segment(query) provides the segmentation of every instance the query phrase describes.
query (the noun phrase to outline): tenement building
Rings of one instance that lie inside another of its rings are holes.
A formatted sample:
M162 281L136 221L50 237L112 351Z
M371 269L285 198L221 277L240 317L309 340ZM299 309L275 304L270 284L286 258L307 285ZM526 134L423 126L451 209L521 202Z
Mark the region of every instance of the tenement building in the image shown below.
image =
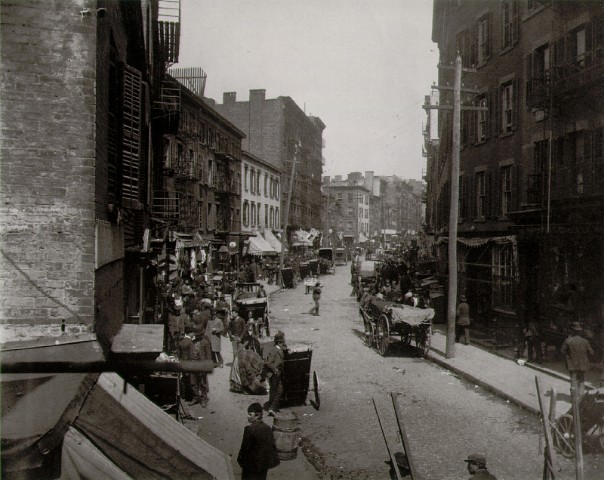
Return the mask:
M476 93L462 95L462 104L484 107L482 111L462 111L459 189L459 235L457 248L459 264L459 293L467 295L474 319L502 342L517 334L519 326L529 319L538 319L548 345L560 345L571 321L579 321L598 334L603 325L604 293L602 289L604 190L604 13L599 2L482 1L464 2L434 0L433 40L438 43L441 65L451 65L459 51L464 65L473 70L463 73L462 84L476 86ZM442 266L441 273L446 274L452 145L452 113L442 110L439 116L439 146L428 162L430 221ZM453 85L453 70L440 68L438 85ZM452 103L451 92L441 91L440 104Z
M322 171L323 159L322 155L323 141L322 135L325 125L318 117L308 115L289 97L266 98L265 90L250 90L249 101L237 101L235 92L224 92L222 104L214 104L214 108L242 131L245 135L242 146L244 150L265 161L281 172L281 221L284 221L292 174L294 171L291 202L288 214L288 234L298 229L322 229L321 221L323 200L321 192Z

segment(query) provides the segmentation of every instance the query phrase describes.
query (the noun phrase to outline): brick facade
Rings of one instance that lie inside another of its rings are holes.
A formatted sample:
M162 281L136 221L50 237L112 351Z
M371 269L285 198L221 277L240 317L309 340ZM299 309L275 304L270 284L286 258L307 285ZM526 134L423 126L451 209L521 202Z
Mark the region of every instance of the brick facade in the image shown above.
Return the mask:
M95 76L97 23L95 16L83 16L80 12L90 5L84 0L54 1L40 0L30 2L2 3L1 43L2 47L1 79L2 127L3 132L0 188L1 206L0 307L1 322L8 324L60 324L63 318L69 323L93 324L94 319L93 301L95 254L95 145L96 85Z

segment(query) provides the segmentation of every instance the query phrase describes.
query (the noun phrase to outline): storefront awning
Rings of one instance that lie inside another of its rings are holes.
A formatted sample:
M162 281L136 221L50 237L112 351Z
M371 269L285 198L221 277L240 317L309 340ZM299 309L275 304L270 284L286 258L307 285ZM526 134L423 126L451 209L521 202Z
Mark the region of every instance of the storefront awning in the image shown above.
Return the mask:
M248 247L247 254L252 255L265 255L272 254L276 253L275 249L265 240L259 235L249 237L249 243Z
M273 248L277 253L280 253L283 246L280 240L276 238L274 234L268 229L265 229L262 233L262 234L264 238ZM287 251L287 249L284 250Z
M499 243L499 244L506 243L516 243L516 236L510 236L486 237L467 238L459 237L457 239L458 244L461 244L467 247L472 248L482 247L483 246L490 242ZM448 243L448 237L440 237L433 244L438 245L444 243Z
M359 237L358 239L359 243L364 243L368 241L368 239L363 233L359 233Z

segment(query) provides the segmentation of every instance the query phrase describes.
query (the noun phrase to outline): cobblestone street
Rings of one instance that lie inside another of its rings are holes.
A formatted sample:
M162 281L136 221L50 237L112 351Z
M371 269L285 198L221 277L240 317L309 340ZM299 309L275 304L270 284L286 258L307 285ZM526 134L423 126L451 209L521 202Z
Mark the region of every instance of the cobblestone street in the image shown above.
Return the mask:
M323 276L321 280L324 286L320 318L308 315L313 302L300 285L296 290L285 290L272 297L273 326L285 330L290 346L300 343L313 345L312 369L317 371L321 382L321 410L316 412L308 407L293 408L301 418L302 433L310 447L310 458L324 478L350 478L359 479L388 478L387 453L371 398L376 401L391 444L398 450L402 449L389 392L397 392L405 426L421 478L432 479L464 479L468 477L463 459L473 451L486 452L490 470L500 479L522 479L541 478L543 442L540 423L537 417L417 356L413 349L394 351L384 358L363 344L363 327L355 298L350 296L349 273L347 267L339 267L334 275ZM562 470L557 478L574 478L574 462L558 457Z

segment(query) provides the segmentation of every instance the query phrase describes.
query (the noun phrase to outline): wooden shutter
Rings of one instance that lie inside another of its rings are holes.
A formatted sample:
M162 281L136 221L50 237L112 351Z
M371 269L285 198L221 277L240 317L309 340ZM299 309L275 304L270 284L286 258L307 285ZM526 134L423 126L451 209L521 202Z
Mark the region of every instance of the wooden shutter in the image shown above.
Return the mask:
M485 172L486 197L487 201L486 216L488 218L497 218L500 212L499 191L500 171L498 168L493 175L491 172Z
M511 28L512 28L511 35L511 45L515 44L519 38L519 28L518 1L510 1L511 15L511 23L512 21Z
M123 101L122 106L122 204L139 201L139 178L141 143L141 113L142 83L141 72L125 64L123 71L122 84Z
M496 137L501 133L500 105L501 99L501 86L497 86L494 91L492 95L492 109L493 113L491 118L493 119L493 136Z
M531 99L533 91L533 87L532 80L534 75L533 74L534 55L535 54L531 53L525 57L525 76L526 80L525 97L526 95L525 103L528 107L531 102Z
M515 130L519 128L518 121L519 123L519 111L521 103L520 99L521 97L520 91L521 79L517 77L512 81L513 103L512 125L512 129Z

